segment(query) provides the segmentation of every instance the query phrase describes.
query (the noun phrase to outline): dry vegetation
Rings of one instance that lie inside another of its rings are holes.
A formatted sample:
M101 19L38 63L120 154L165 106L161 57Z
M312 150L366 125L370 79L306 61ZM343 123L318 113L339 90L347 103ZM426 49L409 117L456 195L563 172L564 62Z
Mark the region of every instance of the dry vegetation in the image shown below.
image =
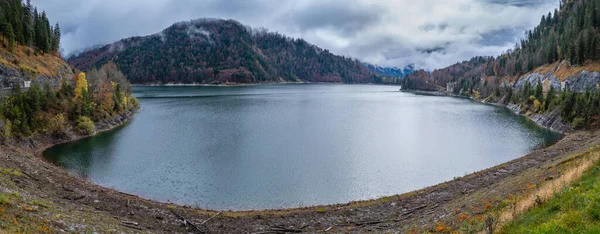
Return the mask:
M69 65L63 60L56 55L51 53L47 53L45 54L37 52L32 48L20 45L16 45L12 52L4 46L0 47L0 64L9 67L19 69L20 71L28 73L35 76L46 75L44 76L56 77L59 70L62 69L70 69Z

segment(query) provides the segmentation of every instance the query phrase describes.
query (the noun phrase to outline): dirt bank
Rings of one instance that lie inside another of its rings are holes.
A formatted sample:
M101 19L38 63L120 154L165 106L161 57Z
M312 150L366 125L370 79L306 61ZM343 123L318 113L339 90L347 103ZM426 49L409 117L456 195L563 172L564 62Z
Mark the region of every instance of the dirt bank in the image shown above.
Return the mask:
M401 195L369 201L354 202L347 204L280 210L236 212L216 212L152 201L98 186L84 179L76 177L42 159L40 149L62 142L70 138L34 141L17 147L0 146L0 189L9 199L0 210L0 229L23 231L31 230L72 231L78 232L97 231L175 233L197 232L220 233L265 233L300 232L381 231L398 231L403 232L433 230L441 223L455 229L461 225L461 221L455 217L464 212L477 213L502 204L508 197L526 193L527 189L559 176L562 170L556 168L574 155L600 143L600 135L596 132L576 132L567 135L555 145L535 151L523 157L492 168L424 189ZM120 116L106 123L104 129L109 129L126 121L127 117ZM15 218L16 222L2 222L3 218Z

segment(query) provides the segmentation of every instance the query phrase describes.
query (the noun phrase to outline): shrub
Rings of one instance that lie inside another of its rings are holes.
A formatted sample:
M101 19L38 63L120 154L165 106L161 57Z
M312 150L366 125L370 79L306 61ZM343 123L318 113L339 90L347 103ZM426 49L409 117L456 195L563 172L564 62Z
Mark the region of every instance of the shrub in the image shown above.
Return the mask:
M576 117L578 118L573 119L572 126L573 129L578 129L584 127L585 123L585 119L581 117Z
M0 205L6 205L10 204L10 200L8 196L5 196L7 195L3 193L1 194L0 195Z
M530 100L532 104L533 103L535 99L536 100L537 100L535 96L533 96L533 95L529 97L529 102Z
M4 123L2 135L4 140L9 140L11 137L12 128L12 124L10 120L6 119Z
M540 111L541 113L541 108L542 106L539 100L535 99L533 100L534 110L534 111L539 113Z
M139 100L137 98L133 96L129 96L129 99L128 104L131 105L127 108L131 109L139 107L140 103L139 105Z
M82 116L78 118L77 123L76 130L79 134L86 135L90 135L94 133L95 131L95 126L93 122L90 118Z
M53 117L50 120L48 124L48 132L53 133L63 133L67 126L67 121L64 115L62 114L58 114Z

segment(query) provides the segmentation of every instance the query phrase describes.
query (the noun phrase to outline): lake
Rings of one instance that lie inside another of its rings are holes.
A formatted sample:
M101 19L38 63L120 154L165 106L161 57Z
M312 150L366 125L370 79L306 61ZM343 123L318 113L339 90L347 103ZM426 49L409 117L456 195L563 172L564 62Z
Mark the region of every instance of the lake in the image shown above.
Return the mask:
M56 146L44 152L44 157L73 173L87 178L100 185L151 199L195 206L206 209L231 210L269 209L330 204L375 198L403 193L433 185L518 158L535 149L555 142L560 136L505 108L481 104L467 99L418 95L400 92L395 86L322 84L290 84L222 87L133 87L133 93L140 99L142 108L129 123L116 129L79 141Z

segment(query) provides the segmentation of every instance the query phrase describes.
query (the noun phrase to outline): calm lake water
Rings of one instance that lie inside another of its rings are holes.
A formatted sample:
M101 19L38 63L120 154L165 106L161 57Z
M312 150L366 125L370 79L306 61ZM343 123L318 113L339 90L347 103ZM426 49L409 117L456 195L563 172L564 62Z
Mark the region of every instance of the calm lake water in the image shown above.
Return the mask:
M541 128L525 118L513 114L508 109L480 104L464 99L446 97L424 96L398 92L398 86L304 84L300 85L272 85L229 87L134 87L134 94L140 99L143 109L125 126L87 139L54 147L44 153L45 157L72 172L88 178L98 184L146 198L221 210L239 210L294 207L338 203L374 198L402 193L443 182L523 156L535 148L550 144L559 138L558 134Z

